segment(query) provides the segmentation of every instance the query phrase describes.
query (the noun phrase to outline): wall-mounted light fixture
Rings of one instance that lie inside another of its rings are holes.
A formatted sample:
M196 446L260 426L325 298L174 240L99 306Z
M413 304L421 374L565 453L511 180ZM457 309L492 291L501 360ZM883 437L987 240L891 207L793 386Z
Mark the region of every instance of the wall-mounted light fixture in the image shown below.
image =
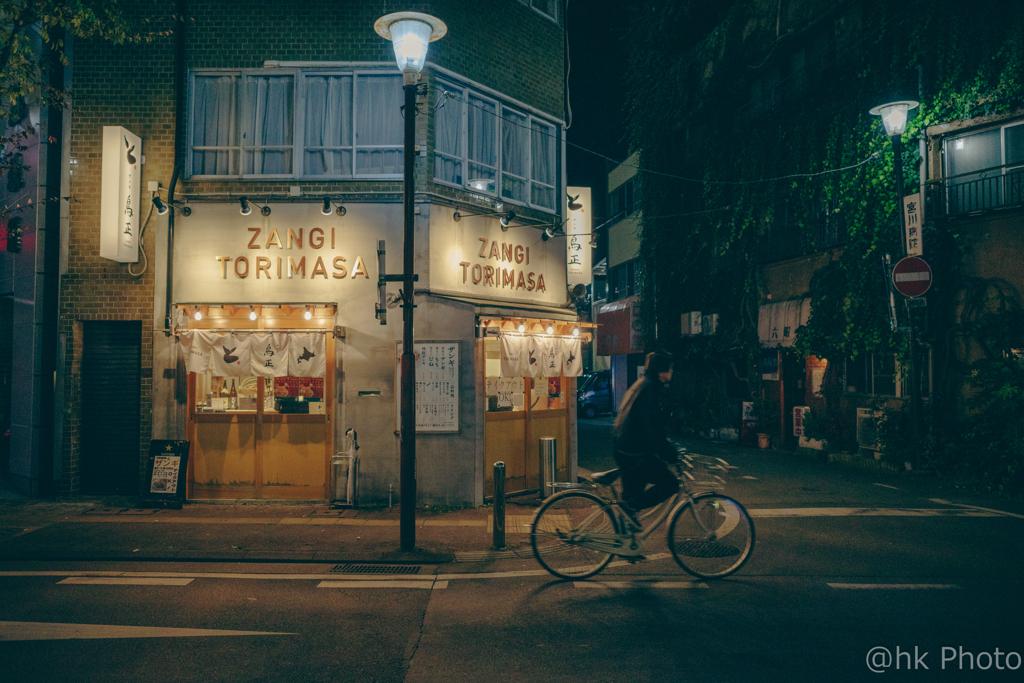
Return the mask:
M500 224L503 231L507 231L508 228L512 220L516 219L516 215L514 211L510 209L505 214L500 220Z
M325 216L330 216L331 214L336 212L338 216L346 216L347 210L340 202L335 206L329 196L323 196L323 204L321 210L321 214Z
M175 202L168 200L162 200L159 195L154 193L152 196L152 202L157 211L158 215L166 215L172 208L178 211L184 216L190 216L192 212L191 208L186 205L179 205Z
M547 241L552 238L555 234L555 229L552 225L545 228L542 234L542 240Z
M240 211L241 215L246 216L250 215L252 210L247 198L243 196L239 198L240 206Z

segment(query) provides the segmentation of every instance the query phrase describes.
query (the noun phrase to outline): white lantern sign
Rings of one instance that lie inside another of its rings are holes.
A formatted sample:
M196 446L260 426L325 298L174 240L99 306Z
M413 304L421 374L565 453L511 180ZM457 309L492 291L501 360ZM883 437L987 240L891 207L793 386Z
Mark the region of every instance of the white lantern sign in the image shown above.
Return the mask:
M121 126L104 126L103 134L100 256L117 262L133 263L138 261L138 238L140 223L140 208L142 173L142 140Z

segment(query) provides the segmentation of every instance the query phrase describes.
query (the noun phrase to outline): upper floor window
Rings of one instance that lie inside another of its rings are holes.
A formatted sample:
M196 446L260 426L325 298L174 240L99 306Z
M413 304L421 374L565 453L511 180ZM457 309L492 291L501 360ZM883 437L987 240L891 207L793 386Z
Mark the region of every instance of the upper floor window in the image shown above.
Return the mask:
M537 11L554 21L558 21L558 13L557 15L558 4L557 0L520 0L522 3L532 7Z
M944 142L947 211L951 214L1017 204L1024 201L1024 122L1016 122L995 129L946 138Z
M613 217L620 215L628 216L640 209L639 184L634 182L635 178L630 178L609 193L609 215Z
M438 80L435 120L435 153L434 176L436 181L499 196L503 199L548 210L555 210L558 166L556 127L545 121L466 88Z
M400 177L403 171L402 76L375 72L337 71L333 72L278 69L228 71L196 71L191 74L188 175L225 178L285 178Z

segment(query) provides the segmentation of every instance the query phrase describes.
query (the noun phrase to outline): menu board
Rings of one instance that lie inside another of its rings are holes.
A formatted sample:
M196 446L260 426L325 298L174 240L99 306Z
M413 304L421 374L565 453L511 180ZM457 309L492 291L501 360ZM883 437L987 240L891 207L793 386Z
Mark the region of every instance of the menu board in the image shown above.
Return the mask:
M429 341L414 343L415 368L416 432L459 432L459 341ZM401 362L402 344L398 343L396 379L396 396L400 397L396 402L397 424L401 426Z
M148 465L149 490L144 497L151 506L181 508L185 497L185 482L189 445L189 441L152 440Z

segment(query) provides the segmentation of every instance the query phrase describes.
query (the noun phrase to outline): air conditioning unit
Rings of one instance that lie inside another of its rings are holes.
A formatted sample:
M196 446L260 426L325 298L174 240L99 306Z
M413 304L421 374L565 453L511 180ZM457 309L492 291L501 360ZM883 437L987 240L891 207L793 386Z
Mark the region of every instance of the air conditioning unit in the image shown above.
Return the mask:
M685 336L702 334L702 316L700 311L692 311L681 315L681 334Z
M877 421L883 413L866 408L857 408L856 431L857 441L859 448L877 453L881 450L878 437Z
M702 315L701 322L701 334L707 336L716 334L718 321L718 314Z

